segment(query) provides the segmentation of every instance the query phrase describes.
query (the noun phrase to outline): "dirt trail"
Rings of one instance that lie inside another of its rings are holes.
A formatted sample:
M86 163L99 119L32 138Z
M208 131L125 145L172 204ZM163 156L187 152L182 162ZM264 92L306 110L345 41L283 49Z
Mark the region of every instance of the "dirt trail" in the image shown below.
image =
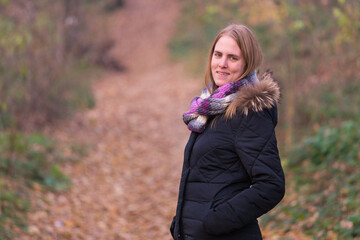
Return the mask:
M128 0L124 8L115 13L110 20L109 32L117 42L113 53L127 68L126 73L110 73L95 83L94 88L96 100L96 108L80 114L72 121L51 132L58 138L66 141L75 139L90 144L87 157L78 163L65 166L65 172L72 178L73 186L69 192L61 194L49 193L36 201L36 211L29 215L30 223L29 234L22 239L136 239L170 239L168 227L175 209L184 146L189 133L181 119L181 114L186 111L190 100L200 89L202 81L186 78L182 66L169 62L167 44L172 35L180 8L178 0Z

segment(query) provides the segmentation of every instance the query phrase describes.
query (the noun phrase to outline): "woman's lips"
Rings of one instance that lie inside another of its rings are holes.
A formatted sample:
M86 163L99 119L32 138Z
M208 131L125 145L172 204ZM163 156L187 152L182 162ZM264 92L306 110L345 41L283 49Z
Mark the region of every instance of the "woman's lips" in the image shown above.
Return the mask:
M218 76L223 77L225 77L229 75L230 74L226 72L222 72L218 71L216 72Z

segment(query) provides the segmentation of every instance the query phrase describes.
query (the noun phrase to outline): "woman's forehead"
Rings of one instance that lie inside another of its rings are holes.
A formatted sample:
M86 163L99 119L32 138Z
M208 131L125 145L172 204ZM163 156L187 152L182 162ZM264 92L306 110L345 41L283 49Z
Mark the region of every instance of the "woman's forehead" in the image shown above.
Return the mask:
M237 43L232 37L228 36L222 36L217 42L215 46L214 51L216 51L224 53L235 54L240 55L241 53L241 51Z

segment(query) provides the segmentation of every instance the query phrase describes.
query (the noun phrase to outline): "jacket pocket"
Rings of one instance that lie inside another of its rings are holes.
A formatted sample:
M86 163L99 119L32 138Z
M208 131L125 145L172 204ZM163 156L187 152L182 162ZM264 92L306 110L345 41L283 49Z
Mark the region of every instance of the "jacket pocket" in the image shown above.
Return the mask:
M221 198L216 200L213 200L211 204L210 209L214 209L220 205L228 201L230 198L231 197L227 196L225 198L225 196Z
M217 193L212 202L210 208L213 209L222 204L228 201L245 189L248 188L246 183L241 185L240 183L237 183L229 185L227 187L223 189L218 193Z

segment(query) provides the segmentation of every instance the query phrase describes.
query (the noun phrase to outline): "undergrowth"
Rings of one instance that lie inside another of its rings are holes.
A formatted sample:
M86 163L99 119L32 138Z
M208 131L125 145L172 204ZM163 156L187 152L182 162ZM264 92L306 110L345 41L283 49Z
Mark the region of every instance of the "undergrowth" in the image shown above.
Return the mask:
M290 174L289 178L293 181L288 186L287 201L284 201L274 212L262 218L262 223L272 225L282 226L285 231L291 231L296 228L300 228L302 232L316 239L341 239L345 240L356 239L360 239L360 200L359 196L360 182L360 168L359 164L360 158L360 130L358 121L348 121L337 127L324 126L317 131L314 136L307 138L297 146L293 150L290 155L287 168Z
M14 239L14 234L17 230L26 231L27 224L26 219L27 212L31 209L30 202L30 196L32 191L34 191L34 185L39 184L46 191L64 191L69 189L71 185L71 180L60 170L60 165L67 161L74 161L79 157L84 154L84 147L68 147L71 153L65 157L62 151L54 140L41 134L31 134L27 135L19 132L4 132L0 134L0 231L0 239Z

